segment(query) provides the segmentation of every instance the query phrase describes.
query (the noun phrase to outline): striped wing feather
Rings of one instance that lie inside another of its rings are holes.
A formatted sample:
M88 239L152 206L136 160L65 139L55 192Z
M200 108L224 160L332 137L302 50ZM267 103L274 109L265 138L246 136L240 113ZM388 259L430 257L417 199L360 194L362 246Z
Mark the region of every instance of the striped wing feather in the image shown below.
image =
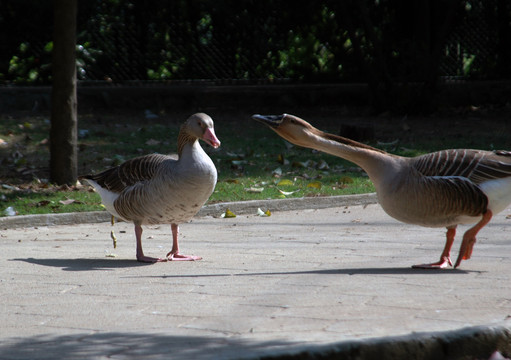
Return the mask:
M415 169L425 176L465 177L474 183L479 184L485 181L490 180L509 177L511 176L511 152L503 151L498 151L460 150L443 150L415 158L412 165Z
M97 174L83 176L82 178L94 180L102 187L110 191L118 193L122 192L123 190L140 182L149 180L153 178L159 166L166 160L172 159L176 160L178 156L172 156L157 154L152 154L131 159L118 166L109 169Z
M412 160L412 167L422 175L426 193L433 193L440 194L444 205L466 215L477 216L487 211L488 199L478 185L489 180L511 177L511 153L503 151L496 152L472 150L445 150L417 157ZM446 212L451 211L445 208Z

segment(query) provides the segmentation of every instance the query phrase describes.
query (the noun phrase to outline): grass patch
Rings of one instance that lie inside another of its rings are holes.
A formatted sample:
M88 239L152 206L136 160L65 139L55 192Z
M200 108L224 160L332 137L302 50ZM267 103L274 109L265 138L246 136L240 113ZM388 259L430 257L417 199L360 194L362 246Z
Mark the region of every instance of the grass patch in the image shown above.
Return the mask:
M103 209L100 198L96 193L88 191L71 190L60 188L52 188L42 189L36 186L36 189L30 188L21 189L19 188L9 191L3 191L1 197L3 203L13 208L18 215L34 214L61 213L74 212L95 211Z
M251 120L248 116L213 114L217 135L223 144L217 151L206 145L202 145L216 164L219 175L218 184L208 203L262 199L355 194L374 192L374 187L365 174L357 167L342 159L308 149L291 146L264 126ZM52 186L48 182L48 164L49 160L48 139L50 124L48 116L14 116L0 115L0 216L5 215L3 210L12 206L19 215L32 214L102 210L99 196L87 187L78 186L67 188ZM137 156L153 153L172 153L176 151L177 134L180 126L188 114L182 115L161 114L157 119L146 120L142 114L98 114L81 115L79 119L79 174L97 172ZM473 124L465 121L460 127L459 119L435 123L428 119L413 122L406 131L394 123L386 123L376 119L377 139L372 145L398 155L412 156L444 148L462 147L487 149L511 147L502 121L487 122L483 129L480 125L480 119L474 119ZM339 130L337 119L315 121L310 117L311 122L322 130L335 133Z

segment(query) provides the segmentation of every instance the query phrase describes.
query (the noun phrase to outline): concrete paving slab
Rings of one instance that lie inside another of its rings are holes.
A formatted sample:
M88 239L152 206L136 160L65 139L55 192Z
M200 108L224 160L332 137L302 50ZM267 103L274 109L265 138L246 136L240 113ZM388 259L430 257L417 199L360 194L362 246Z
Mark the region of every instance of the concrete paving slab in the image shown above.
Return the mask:
M269 218L248 214L229 219L203 216L181 226L181 249L184 253L203 256L203 260L194 262L171 262L148 265L135 262L135 238L132 224L119 223L114 226L118 241L117 249L112 248L109 222L89 224L4 228L0 233L1 359L50 359L61 358L84 359L248 359L252 358L351 359L487 359L495 349L511 355L511 332L508 318L511 314L511 242L509 238L511 207L498 215L480 233L472 258L455 270L434 271L411 269L412 264L437 260L444 245L444 230L423 228L399 223L386 215L377 204L276 211ZM170 225L144 227L144 251L151 256L163 256L171 247Z

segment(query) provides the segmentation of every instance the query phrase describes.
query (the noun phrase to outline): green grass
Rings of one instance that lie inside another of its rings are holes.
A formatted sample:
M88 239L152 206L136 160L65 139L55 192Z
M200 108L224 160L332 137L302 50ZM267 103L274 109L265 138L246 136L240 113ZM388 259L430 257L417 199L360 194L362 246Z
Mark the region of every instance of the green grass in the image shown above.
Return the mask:
M216 164L219 175L217 186L209 201L211 203L260 199L356 194L374 192L374 187L365 174L352 164L342 159L307 149L291 146L263 125L250 120L249 116L238 117L211 114L215 120L216 134L222 142L220 149L215 150L206 145L202 145ZM53 186L47 182L49 154L47 142L50 124L46 116L10 116L0 115L0 217L7 207L13 207L19 215L32 214L102 210L99 196L87 186L76 186L65 188ZM186 117L163 114L156 120L146 121L141 114L118 115L108 114L95 115L80 115L79 128L82 135L79 140L79 174L101 171L133 157L155 152L164 153L175 153L178 128ZM456 124L440 127L430 126L425 130L403 132L399 127L394 131L392 126L385 128L387 133L378 133L376 138L389 144L376 143L370 144L399 155L412 156L448 147L468 147L485 149L510 147L506 131L497 132L489 124L482 129L475 121L478 137L459 135L460 127ZM318 128L334 133L339 130L336 121L317 123L310 119ZM396 145L392 141L396 138L400 140Z
M61 213L87 211L94 211L102 209L99 196L95 193L86 191L69 191L53 189L31 191L33 190L28 189L13 191L3 192L2 200L4 204L12 207L19 215L34 214ZM2 210L6 210L4 205Z

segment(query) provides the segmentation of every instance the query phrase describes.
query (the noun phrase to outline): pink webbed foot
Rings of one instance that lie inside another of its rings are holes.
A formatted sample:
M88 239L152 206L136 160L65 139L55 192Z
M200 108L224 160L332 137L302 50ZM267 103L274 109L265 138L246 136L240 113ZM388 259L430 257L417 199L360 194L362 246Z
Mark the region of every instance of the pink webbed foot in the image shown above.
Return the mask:
M173 253L172 251L167 254L167 260L170 261L192 261L201 260L202 258L203 257L197 256L186 255L178 253Z
M425 264L413 265L412 268L417 269L442 269L453 266L453 264L449 256L444 256L437 262L429 264Z
M197 256L193 256L180 254L179 251L178 240L178 236L179 228L177 224L171 224L172 233L173 237L173 246L171 251L166 256L169 261L190 261L201 260L202 258L203 257Z
M425 264L413 265L412 268L417 269L442 269L454 266L450 258L450 251L455 238L456 230L456 226L452 226L447 228L446 239L446 243L443 251L438 262L433 263L429 264Z

